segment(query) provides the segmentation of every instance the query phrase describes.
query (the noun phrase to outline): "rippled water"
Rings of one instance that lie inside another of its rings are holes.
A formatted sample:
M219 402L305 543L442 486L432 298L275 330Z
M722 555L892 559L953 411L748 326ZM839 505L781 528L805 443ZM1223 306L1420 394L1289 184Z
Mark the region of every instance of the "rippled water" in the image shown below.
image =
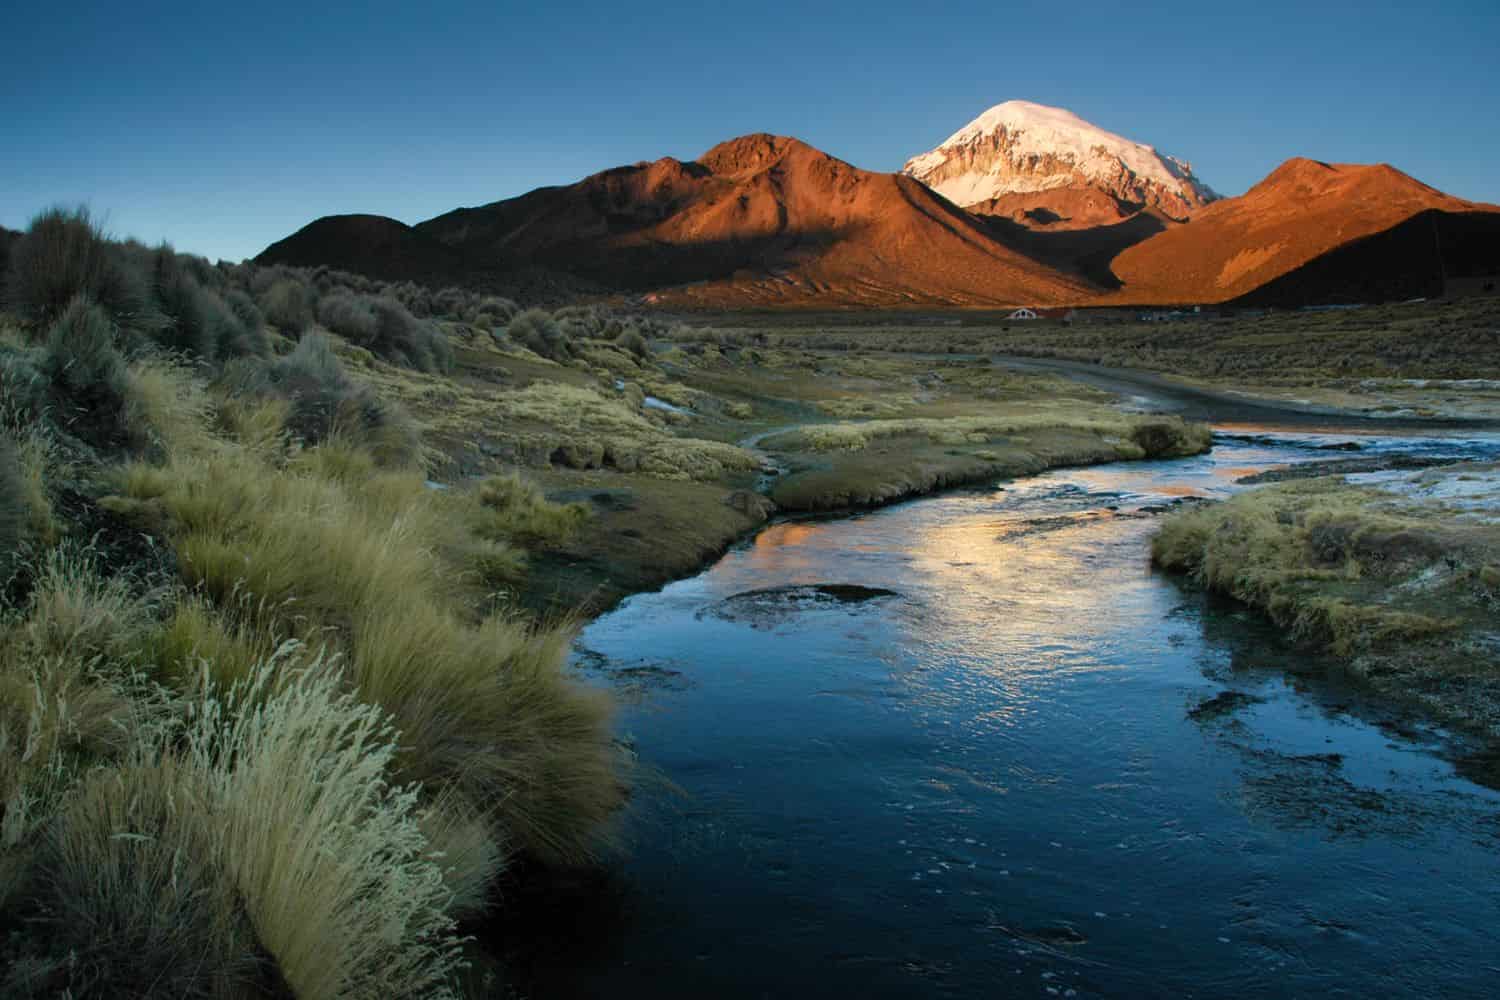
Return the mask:
M635 598L591 625L579 641L578 666L628 694L620 728L657 780L632 805L613 911L531 962L535 995L689 997L1076 996L1489 995L1500 985L1500 795L1459 778L1444 754L1446 737L1367 704L1251 615L1188 591L1148 567L1147 550L1160 508L1185 495L1224 495L1236 477L1277 463L1330 457L1313 447L1344 438L1238 429L1205 458L1060 471L999 487L926 499L850 519L776 524L699 576ZM1493 448L1493 442L1443 442L1435 450Z

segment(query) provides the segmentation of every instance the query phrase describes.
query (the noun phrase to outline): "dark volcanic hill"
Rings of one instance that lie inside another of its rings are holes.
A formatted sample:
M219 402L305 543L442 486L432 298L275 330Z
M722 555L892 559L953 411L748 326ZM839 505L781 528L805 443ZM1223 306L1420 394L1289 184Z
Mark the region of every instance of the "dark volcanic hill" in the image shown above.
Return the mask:
M1114 300L1142 304L1215 303L1239 300L1294 305L1331 301L1374 301L1401 297L1401 292L1387 286L1391 280L1401 284L1412 275L1432 273L1430 236L1425 246L1421 225L1402 230L1400 235L1372 243L1349 256L1315 266L1318 259L1397 227L1423 212L1437 216L1477 214L1466 228L1485 229L1489 218L1500 220L1500 209L1451 197L1387 165L1330 164L1295 158L1284 163L1243 196L1215 202L1197 212L1190 223L1166 230L1120 252L1110 266L1123 286ZM1370 270L1370 280L1351 286L1350 260ZM1276 291L1255 295L1276 283Z
M1072 302L1091 295L1089 284L1005 246L973 218L910 177L861 170L793 138L756 134L719 144L694 163L667 159L604 171L572 185L544 189L479 208L461 209L420 224L416 229L490 270L527 264L566 270L606 287L653 294L656 301L705 306L804 305L818 304L880 306L911 304L992 305Z
M444 244L397 220L377 215L354 214L321 217L288 237L271 245L256 258L257 262L305 266L327 265L383 280L410 280L448 283L462 277L467 268L462 256Z

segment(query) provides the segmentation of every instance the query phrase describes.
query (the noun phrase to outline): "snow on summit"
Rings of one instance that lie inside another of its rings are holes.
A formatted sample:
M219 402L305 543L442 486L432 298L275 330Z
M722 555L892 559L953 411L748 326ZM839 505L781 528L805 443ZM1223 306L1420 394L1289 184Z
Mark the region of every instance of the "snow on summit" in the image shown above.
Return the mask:
M908 160L902 172L922 181L958 205L971 206L1010 194L1045 191L1066 186L1093 186L1125 202L1154 206L1180 218L1218 196L1194 176L1188 163L1158 153L1154 148L1100 128L1064 109L1018 100L993 106L933 150Z

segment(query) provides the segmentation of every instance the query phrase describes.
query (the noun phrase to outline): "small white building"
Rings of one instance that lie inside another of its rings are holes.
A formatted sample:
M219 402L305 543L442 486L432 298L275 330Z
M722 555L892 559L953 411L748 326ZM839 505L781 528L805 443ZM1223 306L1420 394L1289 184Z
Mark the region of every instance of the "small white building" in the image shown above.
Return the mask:
M1022 307L1015 310L1006 318L1012 320L1035 320L1039 318L1037 313L1031 309L1026 307Z

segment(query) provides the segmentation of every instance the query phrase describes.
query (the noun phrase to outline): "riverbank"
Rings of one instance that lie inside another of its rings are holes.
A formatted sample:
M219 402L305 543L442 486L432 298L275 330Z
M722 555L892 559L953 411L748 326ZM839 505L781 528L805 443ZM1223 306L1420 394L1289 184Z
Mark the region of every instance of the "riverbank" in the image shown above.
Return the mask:
M796 517L776 522L693 578L636 597L588 624L575 647L575 669L621 694L620 733L671 784L638 788L625 817L626 850L600 878L483 938L510 944L531 996L751 997L849 989L870 996L982 996L996 989L1089 996L1203 992L1240 996L1316 995L1328 986L1416 997L1440 990L1459 993L1488 953L1496 899L1478 872L1494 858L1497 796L1457 776L1448 760L1469 748L1418 713L1346 681L1257 614L1145 569L1149 541L1165 510L1186 496L1223 497L1249 470L1318 459L1317 440L1223 441L1205 456L1059 470L845 517Z
M761 349L688 339L642 355L597 348L569 364L551 362L477 331L455 334L456 370L448 377L414 372L353 354L348 362L422 424L434 484L461 492L484 476L516 474L539 487L553 502L580 505L589 514L578 530L558 538L533 540L512 592L519 605L543 616L598 614L626 596L695 573L777 513L826 513L878 506L947 488L1073 465L1194 453L1210 446L1207 428L1169 416L1124 412L1108 393L1055 374L1019 371L984 360Z
M1188 575L1201 586L1242 600L1310 644L1330 650L1350 673L1387 697L1415 702L1442 720L1500 741L1500 472L1500 465L1471 463L1423 469L1336 474L1264 486L1220 503L1176 514L1164 523L1151 548L1156 565Z

